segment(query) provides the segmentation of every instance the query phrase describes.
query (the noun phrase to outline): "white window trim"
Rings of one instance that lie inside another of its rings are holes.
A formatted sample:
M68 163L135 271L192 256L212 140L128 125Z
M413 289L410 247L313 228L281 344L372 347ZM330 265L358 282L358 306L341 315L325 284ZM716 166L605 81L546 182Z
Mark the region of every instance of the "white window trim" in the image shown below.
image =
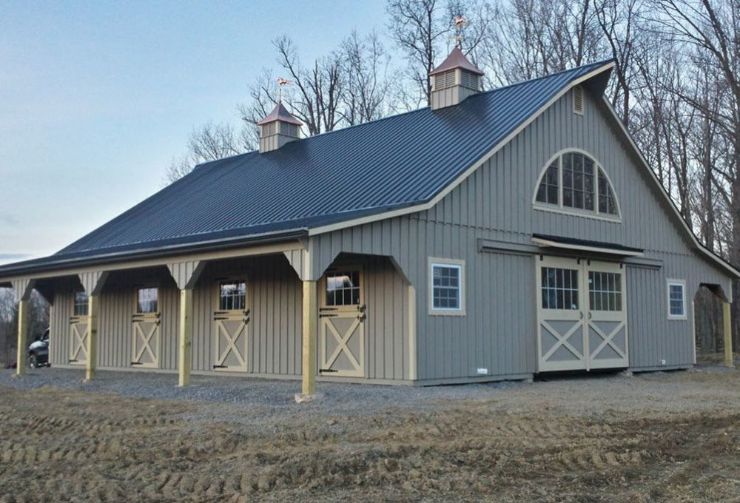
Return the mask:
M466 287L465 272L465 260L429 257L428 262L428 311L429 315L438 316L466 316L466 298L465 291ZM459 308L455 309L445 308L434 308L433 292L434 288L433 281L433 272L435 266L448 267L455 267L459 269L460 273L460 285L459 289L460 295L460 299Z
M669 320L687 320L686 281L679 279L667 279L666 284L667 315ZM671 313L670 305L671 297L670 299L671 286L681 286L682 290L682 315L675 315Z
M555 153L545 164L537 178L532 197L533 208L536 210L546 211L555 213L594 219L615 223L622 223L621 217L622 213L618 195L610 178L602 163L592 154L585 150L577 148L565 148ZM590 157L594 162L596 170L594 176L594 210L592 211L576 208L567 207L563 205L563 182L562 156L567 153L579 153ZM540 185L550 166L556 159L558 164L558 204L545 203L537 201L537 195ZM598 175L599 171L604 174L613 192L617 211L617 215L612 215L599 212Z

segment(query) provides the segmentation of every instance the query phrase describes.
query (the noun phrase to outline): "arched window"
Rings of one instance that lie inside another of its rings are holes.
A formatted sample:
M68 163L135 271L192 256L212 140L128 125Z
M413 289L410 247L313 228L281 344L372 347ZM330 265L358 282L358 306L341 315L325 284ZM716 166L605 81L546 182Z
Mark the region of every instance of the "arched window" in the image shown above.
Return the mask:
M613 188L603 168L589 154L575 150L569 150L562 152L555 156L545 168L540 176L534 202L536 208L567 211L588 216L602 216L609 219L619 220L619 207Z

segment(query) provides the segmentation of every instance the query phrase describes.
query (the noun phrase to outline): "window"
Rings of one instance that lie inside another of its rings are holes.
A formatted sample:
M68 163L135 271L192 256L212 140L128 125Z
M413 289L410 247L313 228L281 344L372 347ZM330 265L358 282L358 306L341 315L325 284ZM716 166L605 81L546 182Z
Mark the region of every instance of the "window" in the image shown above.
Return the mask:
M77 291L74 295L74 308L73 312L74 316L88 316L88 295L83 291Z
M543 309L564 310L579 310L579 299L578 270L570 269L547 267L541 267L541 301Z
M604 170L593 158L586 154L578 151L567 151L558 155L547 166L540 177L534 203L536 208L558 211L566 211L586 216L599 216L614 220L619 219L619 211L616 197L610 182Z
M244 311L246 308L246 282L242 281L224 281L219 284L219 309L223 311Z
M148 313L158 313L158 288L140 288L137 292L137 313L145 314Z
M685 282L682 280L668 280L668 319L686 319L685 292Z
M430 263L430 314L445 314L460 315L464 314L464 262L456 260L444 259L432 259Z
M343 272L330 272L326 274L326 299L325 297L326 306L351 306L360 304L360 275L359 271L347 271Z
M589 287L589 298L590 310L595 311L622 311L622 298L621 273L614 273L593 271L589 271L588 275Z

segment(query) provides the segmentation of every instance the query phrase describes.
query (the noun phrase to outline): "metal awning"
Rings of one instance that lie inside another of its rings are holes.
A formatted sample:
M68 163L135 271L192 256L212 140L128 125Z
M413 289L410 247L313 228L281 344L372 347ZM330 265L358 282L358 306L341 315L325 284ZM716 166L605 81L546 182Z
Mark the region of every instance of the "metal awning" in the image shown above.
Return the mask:
M583 251L604 254L622 256L644 256L644 250L625 246L619 244L586 240L556 236L537 234L533 234L532 238L532 242L542 248L553 248L576 251Z

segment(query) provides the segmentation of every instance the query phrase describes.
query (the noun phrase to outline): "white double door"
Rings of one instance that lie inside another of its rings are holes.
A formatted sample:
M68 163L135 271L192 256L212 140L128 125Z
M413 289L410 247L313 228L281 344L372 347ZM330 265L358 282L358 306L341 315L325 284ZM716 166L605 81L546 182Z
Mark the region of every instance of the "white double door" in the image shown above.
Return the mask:
M624 269L620 264L579 259L539 256L536 259L538 332L538 371L585 370L605 368L624 368L629 366Z

